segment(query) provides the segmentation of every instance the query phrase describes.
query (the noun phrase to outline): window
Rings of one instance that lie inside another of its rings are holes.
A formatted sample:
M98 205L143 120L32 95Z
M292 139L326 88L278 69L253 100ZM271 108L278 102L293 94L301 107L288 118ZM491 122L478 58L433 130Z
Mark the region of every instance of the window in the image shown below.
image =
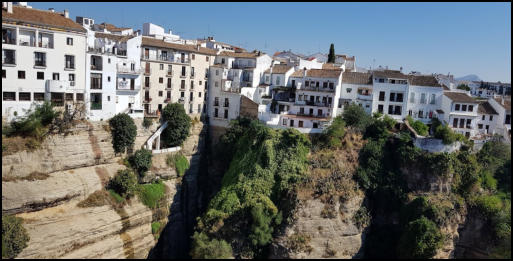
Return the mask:
M193 89L194 89L194 81L191 80L191 83L190 88Z
M184 76L185 78L186 74L186 68L187 67L183 66L182 65L181 76Z
M329 88L332 89L334 88L334 83L330 82L329 84Z
M65 100L68 101L73 101L73 93L66 93L65 96ZM109 100L110 102L110 96L108 96Z
M107 78L108 82L110 82L111 78L109 75Z
M265 81L268 82L269 82L269 76L267 74L265 77Z
M209 56L206 56L206 60L208 63L209 59Z
M379 113L383 113L383 105L378 105L378 111Z
M222 64L225 64L225 58L222 58L221 61Z
M478 129L482 129L483 128L483 124L478 124Z
M389 115L393 114L393 106L391 105L389 105L388 112L388 114L391 114Z
M216 80L215 85L215 87L218 87L218 82Z
M470 129L471 127L471 122L472 120L471 119L467 119L466 122L466 128Z
M184 92L181 92L181 98L184 98Z
M198 92L198 97L202 98L200 97L202 97L202 92Z
M193 92L190 92L190 99L188 100L193 101Z
M163 95L163 91L159 91L158 93L159 97L162 97Z
M227 119L228 119L228 111L226 108L224 111L224 118Z
M16 44L16 29L12 28L2 28L2 44Z
M160 70L163 70L164 68L164 64L160 64L160 67L159 65Z
M396 99L396 101L399 102L403 102L403 93L397 93L396 96L397 94Z
M111 59L109 57L108 59L108 63L110 64L111 63Z
M430 100L430 104L435 104L436 100L435 102L435 96L436 98L435 94L431 94L430 98L431 96Z
M298 127L303 127L303 121L299 121L298 123Z
M349 93L351 93L352 89L353 88L346 88L346 92Z
M455 104L455 111L459 111L460 109L460 104Z
M46 67L46 53L40 52L34 52L35 56L35 66Z
M214 106L219 106L219 97L215 97L214 104Z
M67 37L66 41L67 45L71 45L72 47L73 43L73 38L69 37Z
M465 123L465 119L460 119L459 124L459 128L464 128Z
M482 115L482 119L484 122L485 118L485 115Z
M327 88L328 87L328 83L327 82L323 82L323 88Z
M194 77L195 76L195 72L194 67L191 67L191 71L190 69L191 73L191 77Z
M214 117L218 117L218 108L215 108L214 113Z
M457 128L458 120L458 118L454 118L453 121L453 128Z
M6 78L6 70L2 70L2 78Z
M185 89L185 80L181 80L181 89Z
M427 94L423 93L421 95L420 103L422 104L426 104L426 95Z
M199 81L199 85L201 86L202 85L202 81Z
M418 117L419 118L424 118L423 115L424 117L423 113L423 110L419 110Z
M397 115L401 115L402 113L402 107L400 106L395 106L395 109L394 114Z
M489 121L492 121L493 119L493 115L490 115L489 117Z
M91 79L90 77L91 82L91 86L90 89L102 89L102 74L96 73L91 73Z
M462 105L461 109L463 110L461 111L467 111L467 105Z
M217 77L219 74L219 70L215 70L216 74Z
M14 65L16 64L15 59L15 50L2 49L2 64L10 65Z
M30 92L20 92L19 95L19 101L28 101L32 100L30 98Z
M38 93L34 92L34 101L44 101L44 93Z
M201 104L198 104L197 107L197 112L200 113L201 111Z
M37 72L37 80L44 80L44 72Z
M18 79L25 79L25 71L18 71Z
M90 109L93 110L101 110L102 108L102 94L100 93L91 93L90 99L91 101Z
M288 126L293 127L294 125L294 120L291 119L290 121L290 125Z
M192 54L192 60L195 60L195 54Z
M471 112L473 111L473 105L468 105L468 111Z
M384 101L385 99L385 92L381 91L380 90L379 97L379 101Z
M395 101L395 93L390 93L389 101Z
M305 87L309 87L309 81L305 81Z
M229 107L229 99L227 98L225 98L224 103L224 107Z
M415 93L411 92L413 93L410 93L410 103L414 103L415 99Z
M282 121L282 125L285 126L287 125L287 119L283 119Z
M280 78L281 77L277 76L276 81L276 85L279 85L280 83Z
M15 96L15 92L3 92L3 101L14 101L16 100Z
M76 96L76 100L79 101L84 101L84 94L82 93L77 93Z
M159 77L159 83L163 83L163 77Z
M70 82L70 85L73 86L74 86L75 76L75 74L69 74L69 78L68 78Z

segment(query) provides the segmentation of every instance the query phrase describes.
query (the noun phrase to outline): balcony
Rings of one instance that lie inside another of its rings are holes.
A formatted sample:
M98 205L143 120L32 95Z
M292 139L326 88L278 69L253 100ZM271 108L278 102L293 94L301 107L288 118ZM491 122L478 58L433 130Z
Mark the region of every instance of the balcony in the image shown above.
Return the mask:
M118 74L136 75L138 75L142 73L142 69L139 67L135 67L132 69L131 67L125 66L118 64L117 66L117 70Z
M126 57L127 55L127 51L125 50L116 50L115 54L118 56L121 56Z
M145 76L147 76L151 75L151 68L145 68L144 73Z
M169 103L171 100L171 98L167 98L163 101L166 103Z
M90 66L91 70L103 71L102 70L102 66L100 65L91 64L91 68Z
M90 109L93 110L101 110L102 108L102 103L98 103L92 102L91 103Z
M358 93L357 95L357 99L362 100L366 100L371 101L372 99L372 94L367 94L369 95L363 94Z
M322 102L306 101L302 101L306 103L304 105L311 106L326 107L330 107L331 109L332 104L326 102Z
M172 77L173 75L172 71L167 71L166 76L168 77Z
M297 112L296 114L292 113L290 114L294 115L306 117L323 118L328 118L329 116L325 113L321 114L309 113L305 113Z
M144 89L149 89L150 87L150 82L145 82Z
M185 103L185 98L184 97L180 97L178 101L178 103L183 104Z
M139 85L133 86L130 85L130 82L126 81L119 81L116 89L118 90L129 91L138 91L140 90L140 86Z
M146 97L145 97L143 101L143 103L150 103L152 100L152 98Z
M35 47L36 45L35 41L31 39L32 40L26 40L20 39L19 45L22 46L28 46Z
M46 82L46 86L45 91L48 92L55 92L60 93L68 91L72 91L78 89L75 87L75 83L73 80L72 82L63 80L47 80Z
M38 42L38 47L44 48L48 48L53 49L53 43L49 42Z
M296 89L299 90L311 91L324 92L334 92L335 90L336 89L332 88L327 87L327 88L312 86L306 86L299 83L296 83Z

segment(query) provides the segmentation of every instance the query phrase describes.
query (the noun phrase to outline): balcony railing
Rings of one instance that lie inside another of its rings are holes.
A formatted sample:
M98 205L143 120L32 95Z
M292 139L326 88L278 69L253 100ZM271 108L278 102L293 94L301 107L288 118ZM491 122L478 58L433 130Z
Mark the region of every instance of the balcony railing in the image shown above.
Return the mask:
M360 92L357 96L357 99L364 100L372 100L372 94L364 95L366 94L360 94Z
M298 112L295 114L292 113L292 115L303 116L319 118L327 118L328 116L328 115L324 113L322 114L309 113L305 113Z
M61 93L63 92L75 90L77 88L74 81L58 80L46 80L46 92L54 92Z
M140 85L137 85L133 86L127 81L123 82L118 82L117 89L118 90L129 90L138 91L140 89Z
M182 104L185 103L185 98L184 97L180 97L178 101L178 103Z
M134 69L131 69L133 68L127 66L123 66L119 64L117 66L117 72L120 74L128 74L137 75L141 74L142 70L140 67L134 67Z
M45 48L53 48L53 43L46 43L38 42L38 47Z
M167 103L169 103L171 100L171 98L166 98L164 102Z
M102 66L101 65L97 65L91 64L91 70L95 70L100 71L102 70Z
M143 103L150 103L152 100L152 98L146 97L145 97L143 101Z
M35 41L32 41L20 40L19 44L21 45L19 46L30 46L35 47L36 45Z

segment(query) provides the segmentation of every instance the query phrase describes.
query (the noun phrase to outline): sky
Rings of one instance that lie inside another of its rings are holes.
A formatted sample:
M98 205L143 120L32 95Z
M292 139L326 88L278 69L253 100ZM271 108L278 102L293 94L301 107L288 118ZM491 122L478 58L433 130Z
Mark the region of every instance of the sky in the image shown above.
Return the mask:
M484 81L511 82L511 3L332 3L317 2L313 3L193 3L129 2L95 3L73 2L28 2L32 7L46 10L52 7L57 11L68 9L73 20L77 16L91 17L98 23L106 22L121 27L141 29L144 22L152 22L186 39L194 39L212 36L218 41L238 45L250 51L257 49L272 55L277 51L290 50L294 52L309 55L317 52L328 53L330 43L334 44L336 53L356 56L356 66L367 68L383 65L395 70L403 67L404 72L417 71L427 74L434 73L452 74L458 77L476 73Z

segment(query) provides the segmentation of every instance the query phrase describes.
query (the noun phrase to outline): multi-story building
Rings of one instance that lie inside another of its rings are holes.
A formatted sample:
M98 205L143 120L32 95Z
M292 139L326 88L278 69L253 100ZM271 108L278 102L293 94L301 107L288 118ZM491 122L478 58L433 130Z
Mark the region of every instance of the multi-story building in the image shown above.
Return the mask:
M263 80L264 71L271 66L272 60L268 55L260 52L221 52L215 59L215 64L210 67L208 109L209 122L212 126L227 128L229 125L230 120L237 118L240 114L242 95L248 96L251 100L255 94Z
M343 112L344 106L354 102L362 106L367 113L372 114L373 88L372 74L368 73L350 72L344 72L342 76L342 83L340 99L337 107L338 113L336 114L340 114Z
M436 110L440 108L442 103L442 98L444 89L434 76L420 75L407 75L408 83L408 96L407 107L408 115L417 120L419 120L426 124L430 122L432 118L437 116Z
M229 44L221 42L216 41L213 36L210 36L206 39L198 39L197 42L202 47L203 47L220 51L236 52L234 51L243 52L247 51L243 48L239 47Z
M439 113L439 118L443 119L444 124L448 124L455 132L460 133L470 138L477 134L478 108L479 102L474 99L465 92L454 92L448 91L443 93L442 100L441 109L444 113Z
M143 89L142 94L144 110L146 115L157 115L167 103L181 103L188 114L198 116L205 112L206 108L204 107L207 88L209 66L213 64L216 53L217 51L195 45L191 45L171 43L163 40L142 36L142 47L141 64L143 68Z
M468 84L471 89L470 93L474 96L484 98L488 98L493 97L497 95L511 96L511 84L509 83L493 82L474 81Z
M51 10L47 11L34 9L23 6L14 5L10 2L3 2L2 9L2 116L10 120L17 116L23 116L32 105L48 100L58 107L68 104L65 108L70 109L73 103L80 103L84 102L85 84L85 67L86 31L83 27L69 19L69 12L65 10L61 13Z
M479 103L478 107L477 130L477 135L480 135L484 137L495 134L496 132L496 128L498 125L498 114L493 107L488 101L484 101Z
M494 98L489 98L488 101L489 103L494 109L497 113L497 124L495 130L496 132L506 138L507 141L511 142L511 97L496 97Z
M381 71L373 71L373 89L372 112L377 112L388 115L397 120L401 120L405 118L407 114L406 105L407 107L408 83L408 77L399 71L389 70L385 70Z
M133 117L143 117L140 96L141 86L141 77L140 54L141 36L134 34L132 29L128 28L118 28L112 25L103 23L99 26L95 24L93 19L81 17L77 17L77 22L82 24L87 31L86 74L86 99L88 118L92 120L105 120L110 118L119 113L127 113Z

